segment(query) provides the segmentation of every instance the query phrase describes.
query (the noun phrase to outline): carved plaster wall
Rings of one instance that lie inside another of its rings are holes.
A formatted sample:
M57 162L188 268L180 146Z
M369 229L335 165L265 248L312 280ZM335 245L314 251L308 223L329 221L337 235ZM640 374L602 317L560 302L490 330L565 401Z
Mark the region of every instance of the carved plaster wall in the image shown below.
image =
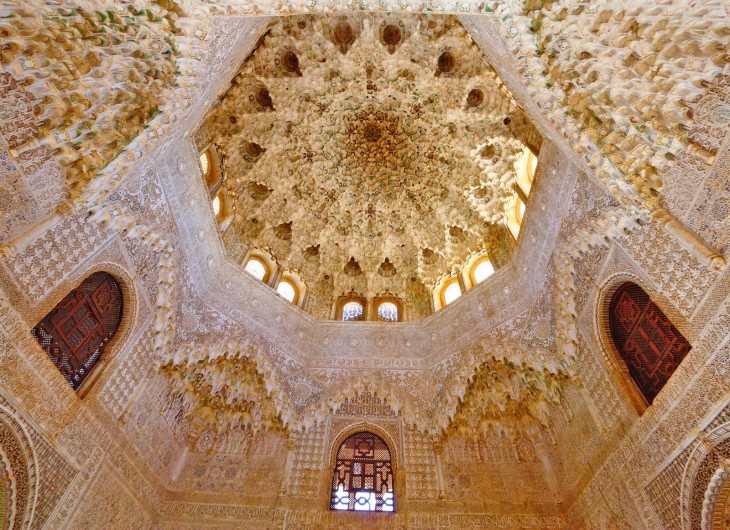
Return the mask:
M52 12L23 13L2 31L14 32L2 54L2 189L8 201L0 277L0 393L3 411L3 469L21 461L12 504L29 527L75 527L410 528L688 528L702 521L708 492L723 458L728 411L729 276L720 254L726 251L727 128L727 13L719 2L701 6L550 3L440 4L441 13L485 13L461 19L486 59L534 127L522 140L532 146L541 135L539 175L511 262L445 309L418 322L400 324L324 322L286 302L227 258L199 172L195 135L270 21L249 17L255 5L235 0L138 3L120 32L146 30L152 43L172 40L174 55L157 48L138 60L175 64L174 77L163 90L128 71L134 94L157 90L159 113L134 122L129 143L106 143L107 136L86 134L77 149L60 141L57 153L13 150L20 134L39 144L54 139L33 88L50 64L34 69L38 78L23 78L21 59L59 37L61 54L90 46L98 36L85 25L104 16L109 2L84 2L85 12L55 11L74 21L57 36ZM120 275L133 308L90 391L73 393L28 330L88 272L106 268ZM634 277L690 339L693 348L652 405L637 411L600 329L610 282ZM333 513L327 510L333 447L348 430L369 427L386 436L397 459L398 510L394 515ZM74 83L94 83L72 53L57 60L79 75L66 74L69 112L104 113L106 70L80 104ZM333 4L277 6L294 12L334 10ZM393 11L422 11L432 6L401 3ZM98 147L85 168L76 155ZM279 14L272 4L257 3L258 13Z

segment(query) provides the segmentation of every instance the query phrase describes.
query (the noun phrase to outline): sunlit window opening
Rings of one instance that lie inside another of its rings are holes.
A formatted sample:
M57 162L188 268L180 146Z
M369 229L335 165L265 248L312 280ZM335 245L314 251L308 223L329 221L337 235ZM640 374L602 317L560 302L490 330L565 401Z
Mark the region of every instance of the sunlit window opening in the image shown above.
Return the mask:
M522 154L515 163L516 183L527 197L530 193L534 179L538 161L537 157L534 154L529 148L525 147Z
M292 284L286 280L282 280L277 287L277 292L284 298L290 302L294 303L296 296L296 290Z
M525 204L516 192L511 199L507 217L507 225L514 238L517 239L519 235L525 211Z
M215 216L218 217L221 211L221 202L220 195L216 195L212 201L212 205L214 213Z
M445 304L449 304L461 296L461 289L459 285L458 281L453 281L444 289L444 300Z
M330 508L334 510L350 511L393 512L395 503L394 492L394 477L390 451L387 445L380 437L368 432L361 432L353 435L342 444L338 452L333 477Z
M478 263L473 272L474 279L478 284L490 276L494 273L494 269L492 264L488 259L484 259Z
M210 160L209 155L207 152L203 152L205 153L201 154L199 159L202 172L205 179L208 175L210 168Z
M398 307L394 303L390 302L382 302L378 307L377 312L379 320L383 321L394 322L398 322Z
M362 318L363 314L363 305L359 302L351 301L346 303L343 307L342 314L342 320L346 321L351 320L358 320Z
M513 236L517 239L519 234L525 211L525 202L529 196L533 184L538 163L538 159L535 155L529 148L525 147L522 154L515 163L515 186L513 196L508 205L506 223Z
M376 511L376 505L377 497L374 492L368 492L363 491L355 493L355 498L354 511ZM335 494L336 504L333 505L333 509L345 511L349 510L349 494L341 484ZM392 492L386 492L382 494L383 504L379 511L386 512L394 512L394 497Z
M263 281L266 275L266 268L264 264L259 260L255 258L250 258L247 263L244 270L259 280Z

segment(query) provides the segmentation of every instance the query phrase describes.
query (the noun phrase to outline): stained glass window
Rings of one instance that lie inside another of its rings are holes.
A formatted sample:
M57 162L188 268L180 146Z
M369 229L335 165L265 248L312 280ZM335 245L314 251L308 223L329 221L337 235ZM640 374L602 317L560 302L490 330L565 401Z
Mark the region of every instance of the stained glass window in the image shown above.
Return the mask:
M266 275L266 268L262 262L256 258L252 258L247 261L244 270L259 280L263 281Z
M284 298L289 301L293 303L296 297L296 291L293 285L289 281L283 280L277 285L277 292Z
M52 309L31 331L35 337L70 385L74 390L78 389L91 372L103 354L104 348L115 334L121 322L123 303L121 288L116 280L110 275L104 272L97 272L87 278Z
M363 316L363 305L359 302L355 301L351 301L346 303L343 307L342 312L342 320L361 320Z
M650 405L692 347L689 343L642 288L630 281L618 287L611 300L609 310L609 323L612 339L619 353L626 363L632 378Z
M378 307L377 312L379 320L383 321L394 322L398 322L398 308L395 303L389 302L382 302Z
M390 451L387 445L380 437L368 432L360 432L349 437L339 448L332 483L331 510L394 512L394 479Z
M458 281L453 281L449 283L444 291L444 300L445 304L449 304L461 296L461 289L459 285Z
M488 259L484 259L478 263L473 272L474 280L478 283L482 282L485 279L490 276L494 273L494 269L491 263Z

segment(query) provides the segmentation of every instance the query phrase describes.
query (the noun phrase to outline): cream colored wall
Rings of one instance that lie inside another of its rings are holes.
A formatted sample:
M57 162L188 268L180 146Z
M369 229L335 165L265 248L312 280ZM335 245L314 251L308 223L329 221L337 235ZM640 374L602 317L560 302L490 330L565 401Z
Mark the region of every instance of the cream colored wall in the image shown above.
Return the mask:
M231 293L238 277L221 253L194 169L195 150L183 135L194 128L236 66L227 59L249 51L266 21L219 17L184 20L180 63L192 79L146 133L99 178L75 208L40 212L50 220L27 231L39 218L20 218L25 233L4 247L0 270L0 446L26 474L18 473L25 526L55 528L184 528L188 527L291 528L445 527L500 528L691 528L703 518L702 503L721 460L728 456L729 343L728 271L702 245L724 255L728 248L728 78L727 65L691 106L695 117L687 134L686 151L663 171L662 205L638 227L620 213L626 185L636 185L642 206L657 206L645 194L645 180L622 181L593 154L586 165L560 135L579 134L574 148L588 154L592 132L567 119L557 90L543 91L538 77L517 77L532 70L535 57L512 58L510 48L498 45L505 29L509 46L518 46L530 13L515 13L504 29L492 15L464 20L545 138L545 177L538 182L513 264L421 326L405 325L400 332L374 324L356 329L313 322L286 305L266 304L266 292L250 284ZM639 416L601 331L605 289L622 276L637 279L690 339L693 349L655 402ZM125 282L129 311L96 381L80 395L70 390L28 331L91 270L111 270ZM320 420L285 435L281 429L219 433L186 408L174 392L180 382L155 368L165 356L228 353L256 345L256 368L269 384L252 383L290 422ZM343 431L368 427L387 433L397 456L398 511L394 516L332 513L327 508L331 450ZM548 402L549 391L520 402L544 411L545 427L530 414L494 420L494 403L465 384L475 372L483 382L495 366L523 382L534 358L544 367L562 360L568 365L539 380L561 395L559 403ZM17 114L0 118L3 189L16 190L20 183L40 195L50 187L29 187L36 169L48 170L47 158L17 158L8 149L16 126L34 120L17 86L0 93ZM721 29L706 34L694 65L709 75ZM433 426L452 411L463 432L452 426L445 440L409 425ZM467 429L464 418L487 420L506 431ZM692 231L689 236L667 221L664 210ZM728 15L710 4L707 18L717 21ZM250 341L221 346L221 336ZM529 94L537 94L545 113L540 113ZM5 201L3 211L24 214ZM489 361L480 373L475 359ZM382 393L368 397L365 385Z

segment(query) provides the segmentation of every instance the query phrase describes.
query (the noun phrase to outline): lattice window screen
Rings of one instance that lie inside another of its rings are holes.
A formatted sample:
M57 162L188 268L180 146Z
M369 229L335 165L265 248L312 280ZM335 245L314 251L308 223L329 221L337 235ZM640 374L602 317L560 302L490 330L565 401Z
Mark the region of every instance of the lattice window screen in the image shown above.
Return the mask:
M32 333L74 390L78 389L101 357L105 346L113 337L119 326L122 314L122 293L118 282L110 275L104 272L97 272L85 279L77 288L72 291L32 329Z
M613 342L627 365L632 378L650 405L656 396L669 379L691 348L689 343L642 288L630 281L619 287L611 299L609 311L609 324Z
M368 432L360 432L351 436L340 446L333 476L331 504L331 510L364 511L375 511L390 512L394 511L394 480L391 461L391 454L387 445L380 437Z

